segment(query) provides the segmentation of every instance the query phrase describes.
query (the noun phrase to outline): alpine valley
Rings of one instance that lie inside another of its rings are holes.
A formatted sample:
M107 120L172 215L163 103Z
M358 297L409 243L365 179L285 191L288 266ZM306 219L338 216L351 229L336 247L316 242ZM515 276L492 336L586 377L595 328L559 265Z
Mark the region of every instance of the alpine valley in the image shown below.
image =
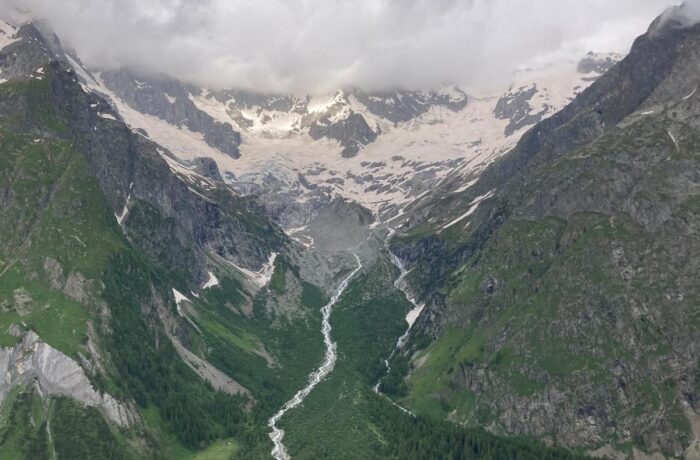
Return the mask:
M449 84L437 89L368 91L355 87L305 95L206 88L129 68L91 69L42 21L0 20L0 459L583 459L700 459L700 91L700 25L685 21L685 5L666 10L632 46L627 56L600 52L514 73L502 89L488 94Z

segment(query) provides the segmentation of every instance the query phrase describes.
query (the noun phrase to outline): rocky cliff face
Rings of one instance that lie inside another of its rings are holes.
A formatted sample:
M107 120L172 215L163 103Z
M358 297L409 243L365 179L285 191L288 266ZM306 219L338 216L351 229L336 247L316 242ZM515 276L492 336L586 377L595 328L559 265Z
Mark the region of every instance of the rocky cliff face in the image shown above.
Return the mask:
M0 49L2 53L0 57L0 76L5 80L27 76L35 72L44 64L53 59L65 61L66 57L58 43L58 39L50 32L46 31L42 32L43 27L40 23L28 24L18 27L3 22L3 28L4 42L0 42L3 46Z
M0 402L4 400L9 391L17 385L28 385L36 381L42 394L49 396L68 396L86 405L99 408L107 418L123 429L139 421L139 417L134 407L117 400L111 395L97 391L93 386L81 366L70 358L41 340L35 333L30 331L26 333L19 344L12 348L0 348L0 373L4 376L0 388Z
M62 52L57 38L30 24L22 27L16 33L14 42L0 49L3 78L50 78L52 100L44 101L57 107L77 149L85 155L101 185L116 215L121 216L119 224L129 230L129 207L149 206L158 209L163 219L172 219L175 224L175 243L182 247L193 244L202 249L215 252L224 257L232 257L253 266L260 266L267 258L269 248L257 248L242 241L232 241L233 227L242 228L241 220L229 218L235 213L249 214L248 222L264 220L247 199L238 199L234 192L219 181L209 164L209 173L214 179L201 176L180 165L175 158L159 146L130 131L120 120L120 116L109 103L98 95L84 92L71 65L76 62ZM4 112L31 110L27 100L9 94L4 103ZM162 237L153 234L154 241L141 241L147 251L183 253L199 249L191 247L184 251L164 251ZM33 125L40 121L27 117L15 127L25 130L38 129ZM149 97L142 94L132 94L133 98L146 105L157 96ZM192 262L171 262L182 269ZM194 169L201 168L202 160L194 160ZM193 271L200 276L203 269L201 265ZM134 237L143 239L143 235L136 231ZM259 234L270 233L263 230Z
M671 21L654 23L649 33L637 40L629 55L560 112L529 130L511 152L485 170L479 180L467 185L458 174L444 182L438 191L415 205L400 237L392 244L395 252L415 266L410 279L431 305L418 320L405 403L425 412L430 404L442 404L441 414L461 423L481 423L503 432L534 435L572 446L634 448L676 456L697 456L698 383L698 290L696 284L699 218L696 204L700 191L696 116L700 109L695 90L700 83L695 71L700 63L700 26L684 27Z
M593 79L597 75L601 75L605 73L609 70L622 59L622 56L616 53L599 53L589 52L581 59L577 65L577 69L580 73L587 74L592 74Z
M274 239L274 233L250 199L241 198L216 177L216 171L209 162L208 178L195 172L205 161L195 159L193 171L182 165L165 150L142 136L133 133L121 122L116 119L119 115L98 96L83 91L76 76L55 63L51 68L52 90L56 106L61 108L61 116L70 129L77 149L84 153L127 235L150 255L166 258L173 268L191 272L197 281L204 277L206 253L212 253L248 266L259 267L267 260L270 250L279 249L284 239ZM157 223L146 215L154 209L160 215Z

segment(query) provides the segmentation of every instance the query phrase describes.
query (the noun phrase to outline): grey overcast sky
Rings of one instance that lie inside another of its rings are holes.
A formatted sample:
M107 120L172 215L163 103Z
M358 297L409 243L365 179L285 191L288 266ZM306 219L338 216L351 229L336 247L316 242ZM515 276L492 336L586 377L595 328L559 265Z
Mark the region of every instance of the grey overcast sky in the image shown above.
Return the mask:
M14 6L47 20L64 42L72 46L86 63L97 68L127 66L145 72L163 73L199 84L271 91L324 91L347 85L370 89L397 88L434 88L448 82L478 86L507 79L515 68L558 59L576 59L589 50L627 52L634 38L643 33L658 14L681 0L62 0L0 0L0 14L10 15ZM696 7L700 0L690 0Z

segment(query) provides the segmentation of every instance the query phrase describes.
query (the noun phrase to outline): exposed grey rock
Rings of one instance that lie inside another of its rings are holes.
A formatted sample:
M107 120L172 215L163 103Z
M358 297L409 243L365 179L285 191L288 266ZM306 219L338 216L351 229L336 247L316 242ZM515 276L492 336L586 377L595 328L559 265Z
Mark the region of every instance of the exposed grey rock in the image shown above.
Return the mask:
M367 228L374 220L374 216L366 209L357 203L337 197L326 206L319 209L317 214L309 223L308 233L312 236L316 248L331 250L347 250L364 242L371 231Z
M14 337L21 337L24 333L22 329L19 325L18 325L14 323L9 326L8 331L7 329L8 334Z
M182 345L178 337L170 336L171 341L179 355L188 366L191 369L204 380L210 383L214 389L230 394L237 395L250 395L249 391L212 365L212 364L196 355Z
M85 278L86 277L79 272L71 272L68 277L63 288L63 293L69 297L85 305L91 298L91 282Z
M533 112L530 102L538 92L536 84L516 88L512 88L498 100L495 110L496 118L509 120L510 122L505 129L505 134L508 136L525 127L530 126L542 120L544 116L549 110L549 106L546 104L537 112Z
M34 332L28 331L18 345L12 348L0 348L0 374L4 377L0 383L0 401L4 399L8 392L17 385L26 385L36 381L44 394L70 397L82 404L100 409L108 419L121 427L131 426L139 420L136 409L131 404L119 401L107 393L98 392L92 385L80 365L69 357L42 341Z
M40 73L36 73L38 69L47 64L52 60L66 62L66 58L61 48L57 37L46 29L40 22L22 25L17 31L16 36L17 40L0 50L0 77L7 80L34 75L38 78L43 78Z
M181 126L203 135L207 144L234 158L239 158L240 134L234 131L231 124L218 122L208 114L198 109L190 99L188 94L198 90L166 77L159 78L134 74L125 70L102 72L101 77L106 87L131 107L140 112L160 118L176 126Z
M43 267L49 279L49 282L52 289L57 290L61 289L65 282L64 277L63 270L60 264L54 259L47 257L44 262L44 266Z
M579 73L588 74L593 73L601 75L606 72L621 60L621 56L613 53L600 54L599 53L590 52L579 61L577 65L577 70Z
M300 98L289 95L264 94L251 91L230 89L230 90L215 91L211 94L221 102L225 102L229 104L231 110L252 109L261 109L267 111L276 111L285 112L296 111L300 113L306 113L306 109L305 105L309 100Z
M352 113L345 118L335 122L331 122L329 117L322 118L311 125L309 131L309 135L315 139L325 138L337 140L343 147L342 155L345 157L353 157L359 152L361 148L376 140L378 134L371 129L363 116L357 113Z
M218 181L223 183L223 179L219 170L217 164L213 159L206 157L199 157L192 161L192 169L199 174L204 177Z
M373 114L396 123L409 121L429 111L433 106L442 106L456 112L462 110L468 104L468 96L458 88L454 88L450 93L435 91L428 93L420 91L407 91L403 90L395 91L373 92L353 91L354 96Z

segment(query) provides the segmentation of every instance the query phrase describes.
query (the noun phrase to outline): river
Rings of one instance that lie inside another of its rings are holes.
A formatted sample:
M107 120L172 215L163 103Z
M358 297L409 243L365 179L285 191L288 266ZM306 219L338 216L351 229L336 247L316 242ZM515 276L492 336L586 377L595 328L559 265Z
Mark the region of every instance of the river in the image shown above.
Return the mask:
M385 368L385 374L375 385L373 389L376 394L384 396L379 390L383 378L390 373L390 362L397 350L403 348L413 325L424 308L424 304L419 304L414 295L409 291L409 287L406 278L409 272L404 266L403 262L389 249L389 242L395 231L393 228L389 228L389 232L385 240L385 247L392 260L393 264L400 270L400 274L394 283L395 288L401 291L413 307L407 314L405 319L408 324L406 330L399 338L394 348L388 358L384 360ZM386 398L395 406L408 414L413 415L411 411L398 404L388 397Z
M313 389L319 383L332 371L337 358L336 345L332 340L331 336L332 328L330 322L330 316L332 311L332 307L336 304L347 287L350 281L359 271L362 267L362 262L358 255L354 254L357 261L357 267L340 283L330 301L321 309L322 315L322 331L325 347L325 357L323 362L317 370L310 374L307 385L296 393L293 397L284 404L281 409L268 420L268 425L272 430L269 435L273 442L274 446L271 454L277 460L289 460L290 457L283 443L284 431L276 426L286 412L300 405Z

